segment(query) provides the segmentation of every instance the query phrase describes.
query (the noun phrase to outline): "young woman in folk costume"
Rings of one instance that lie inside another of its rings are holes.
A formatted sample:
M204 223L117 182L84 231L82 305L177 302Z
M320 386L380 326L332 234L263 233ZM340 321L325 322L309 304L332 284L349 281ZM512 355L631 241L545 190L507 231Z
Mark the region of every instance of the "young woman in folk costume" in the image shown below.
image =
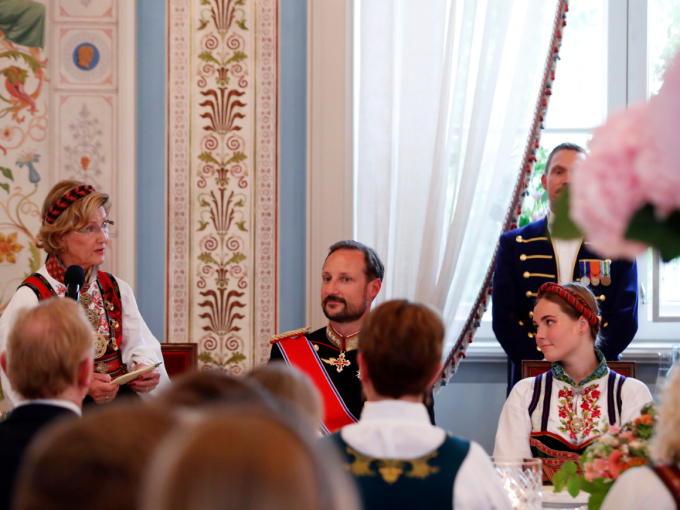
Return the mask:
M539 290L533 316L535 326L537 347L552 364L552 370L538 376L524 379L515 386L505 404L499 420L494 452L494 457L542 457L545 477L549 481L565 460L578 461L585 448L611 424L621 425L640 415L640 409L652 400L650 392L642 382L611 371L597 345L600 325L596 298L588 288L578 283L562 285L547 282Z
M95 370L85 403L107 404L122 396L148 395L170 383L164 366L145 374L126 385L111 384L112 380L132 369L154 364L162 360L160 344L152 334L141 316L130 286L120 279L97 269L105 260L109 239L109 228L114 223L107 218L112 203L109 196L82 182L69 180L63 180L54 185L45 199L42 209L42 226L38 234L38 247L44 249L48 255L44 266L25 280L11 299L0 320L0 352L6 349L8 333L19 309L36 306L40 300L65 296L65 272L69 266L80 266L85 274L85 282L79 294L79 301L93 328L93 346L95 350ZM12 388L4 371L0 370L0 377L5 398L12 408L17 405L19 398Z

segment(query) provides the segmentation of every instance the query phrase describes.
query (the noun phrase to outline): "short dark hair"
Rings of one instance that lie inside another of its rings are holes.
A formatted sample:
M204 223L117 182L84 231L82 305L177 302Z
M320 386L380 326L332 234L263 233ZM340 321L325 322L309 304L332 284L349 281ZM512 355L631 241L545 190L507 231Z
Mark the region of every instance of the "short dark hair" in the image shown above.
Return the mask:
M443 323L437 312L427 305L406 300L391 300L380 305L368 314L364 320L359 335L358 348L364 359L369 378L375 390L379 395L396 399L406 395L419 395L428 390L428 386L435 374L441 360L445 330Z
M369 282L377 278L382 282L384 275L384 266L375 250L359 242L352 240L344 240L335 243L329 248L329 252L326 259L334 252L342 249L349 250L355 250L360 251L364 254L365 266L364 271Z
M565 142L556 146L550 153L546 162L545 170L546 175L550 166L550 163L553 157L558 151L565 150L570 150L585 154L586 150L577 144L569 142Z

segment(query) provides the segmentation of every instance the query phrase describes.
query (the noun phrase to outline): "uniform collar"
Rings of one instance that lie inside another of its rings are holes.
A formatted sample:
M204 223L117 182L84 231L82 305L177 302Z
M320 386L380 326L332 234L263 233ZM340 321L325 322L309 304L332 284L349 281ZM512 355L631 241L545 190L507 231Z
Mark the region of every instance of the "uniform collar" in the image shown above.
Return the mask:
M599 363L596 369L587 377L577 384L564 370L559 362L552 362L552 368L553 378L571 385L572 386L582 386L602 377L606 375L608 371L608 367L604 355L596 346L594 350Z
M330 323L326 329L326 335L328 340L340 350L348 352L354 350L358 349L358 331L346 337L344 337L336 331Z

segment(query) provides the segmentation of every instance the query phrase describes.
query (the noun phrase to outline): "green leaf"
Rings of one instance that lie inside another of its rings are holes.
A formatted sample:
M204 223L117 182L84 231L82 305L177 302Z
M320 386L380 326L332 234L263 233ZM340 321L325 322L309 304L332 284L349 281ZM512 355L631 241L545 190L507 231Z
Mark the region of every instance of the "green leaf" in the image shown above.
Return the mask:
M13 181L13 174L11 169L4 167L0 167L0 172L7 178Z
M198 58L206 62L211 62L220 65L220 62L213 56L211 52L206 50L199 54Z
M245 204L243 199L241 199L233 205L235 206L233 207L244 207Z
M582 238L583 234L577 226L573 222L569 216L569 188L567 187L560 195L555 206L554 214L555 218L552 235L556 238L563 239L575 239Z
M203 161L207 163L212 163L218 165L219 165L219 162L214 158L210 152L203 152L197 157L202 161Z
M31 256L29 259L29 265L31 273L37 272L40 267L40 254L36 246L31 242L29 242L29 249Z
M247 230L244 225L245 225L245 220L243 220L241 221L235 222L235 223L239 229L240 230L246 232L247 232Z
M7 183L0 183L0 187L4 189L8 194L9 192L9 184Z
M247 159L247 156L243 153L239 151L238 151L234 153L234 154L225 164L225 166L230 164L233 163L237 163Z
M600 509L605 498L608 492L602 493L596 493L591 495L588 501L588 510L598 510Z
M566 461L563 465L561 469L563 471L568 474L573 475L577 473L577 468L576 464L572 461Z
M225 366L229 364L239 363L240 362L246 359L246 358L243 354L236 352L224 363Z
M30 67L34 74L38 69L45 66L28 54L22 52L16 51L9 51L0 53L0 58L6 57L7 58L11 58L18 61L18 58L22 58Z
M210 207L210 204L204 199L200 199L199 201L199 205L202 207Z
M581 486L580 483L581 479L577 476L573 475L574 476L570 476L566 484L567 490L571 496L575 498L579 494Z
M243 52L239 50L238 50L236 51L235 51L231 58L226 61L224 65L227 65L233 62L237 63L242 61L246 59L247 55Z
M201 0L201 4L199 5L210 5L210 1L208 0Z
M554 475L552 480L554 487L554 491L558 493L562 491L566 484L567 474L565 471L559 470Z
M208 226L209 222L199 220L199 223L200 225L196 232L198 232L202 231Z
M652 205L648 203L636 212L630 222L627 230L625 234L625 238L631 240L639 241L654 247L658 249L663 260L667 262L680 256L680 211L675 211L666 218L661 220L657 218Z
M199 25L197 29L197 31L203 30L207 25L208 24L208 20L202 19L199 20Z
M201 261L207 264L214 264L219 265L217 261L213 258L211 254L207 252L205 252L200 254L197 258Z
M234 263L232 264L237 264L241 262L247 258L243 253L237 252L226 262L225 266Z
M210 353L203 352L198 355L198 360L204 363L209 363L217 365L219 365L219 363L214 359Z
M236 21L236 24L243 30L247 30L249 29L245 26L246 20L244 19L245 20Z

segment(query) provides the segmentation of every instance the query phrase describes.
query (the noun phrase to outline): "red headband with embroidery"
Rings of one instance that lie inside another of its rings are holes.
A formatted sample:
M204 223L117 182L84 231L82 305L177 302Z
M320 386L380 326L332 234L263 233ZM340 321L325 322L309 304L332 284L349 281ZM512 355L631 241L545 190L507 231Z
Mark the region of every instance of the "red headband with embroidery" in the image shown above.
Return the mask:
M537 294L537 299L539 299L547 292L553 293L565 300L585 318L591 326L596 326L597 331L599 331L599 324L600 322L596 312L588 305L582 297L566 288L557 284L549 282L542 285Z
M87 196L96 191L94 187L90 185L83 185L70 190L59 199L49 210L45 215L43 222L47 224L53 224L63 211L64 211L72 204L79 199Z

